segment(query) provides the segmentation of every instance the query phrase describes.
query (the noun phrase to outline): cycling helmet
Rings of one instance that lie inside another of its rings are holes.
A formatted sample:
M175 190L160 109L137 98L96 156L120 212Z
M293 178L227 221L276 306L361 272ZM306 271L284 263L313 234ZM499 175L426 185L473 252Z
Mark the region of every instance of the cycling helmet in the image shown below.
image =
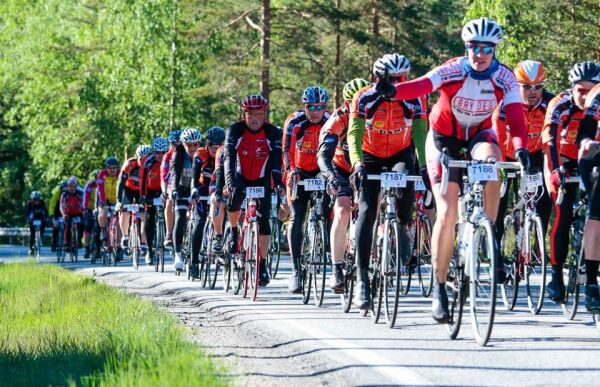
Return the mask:
M462 30L462 40L465 42L476 42L489 43L495 45L499 44L502 40L503 36L503 30L496 21L483 17L482 18L471 20L465 24Z
M205 136L206 142L210 144L214 144L219 145L223 143L225 139L225 130L220 127L216 126L208 129Z
M373 66L373 74L378 78L383 79L385 76L386 68L389 76L396 76L405 74L410 71L410 62L404 55L400 55L396 53L391 54L387 54L380 58L376 60Z
M255 110L267 110L269 105L267 100L263 96L259 95L251 95L244 98L241 102L241 107L244 111Z
M543 83L546 79L546 75L544 65L540 62L532 60L526 60L518 63L514 70L515 77L518 83L528 85L535 85Z
M149 146L144 144L138 146L135 152L136 157L141 158L142 158L148 155L152 150L153 149Z
M73 184L76 186L78 185L78 180L75 176L71 176L67 181L67 186L69 186Z
M157 137L153 139L152 146L152 151L157 152L165 152L169 149L168 148L169 145L167 140L163 137Z
M104 165L106 166L104 167L119 167L119 163L116 157L112 156L109 156L105 161Z
M370 84L368 81L361 78L356 78L344 84L343 93L343 99L346 101L351 101L355 93L362 88Z
M31 199L34 200L40 200L41 198L41 192L39 191L32 191L31 194Z
M575 64L569 72L569 80L571 83L573 85L581 81L588 81L596 83L600 82L600 65L593 62L587 61Z
M191 143L200 142L201 140L201 134L197 129L193 128L190 128L183 130L180 139L183 143Z
M168 142L170 143L174 143L180 141L181 132L183 132L180 130L172 130L168 135Z
M303 91L301 99L302 103L307 104L327 103L330 99L326 90L319 86L310 86Z

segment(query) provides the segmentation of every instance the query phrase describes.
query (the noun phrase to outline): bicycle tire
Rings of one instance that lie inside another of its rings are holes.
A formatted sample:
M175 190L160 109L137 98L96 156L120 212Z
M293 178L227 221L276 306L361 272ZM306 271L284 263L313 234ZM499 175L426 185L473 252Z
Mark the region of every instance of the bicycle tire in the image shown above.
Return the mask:
M453 256L448 278L446 282L446 287L449 300L449 318L446 325L449 336L449 338L453 340L457 338L460 331L465 304L467 296L467 283L464 271L464 267L457 265L457 256Z
M401 263L400 239L399 223L395 220L386 220L384 228L384 241L382 253L383 276L382 277L383 283L381 287L384 297L384 314L387 326L392 329L395 324L398 310L399 298L401 293L402 273L404 267Z
M375 269L373 275L372 280L370 286L372 305L371 314L371 321L376 324L380 321L382 313L381 312L383 304L383 276L380 269Z
M346 253L344 265L344 276L345 284L343 293L340 296L341 303L344 313L347 313L351 310L353 298L353 293L355 281L356 271L354 267L354 259L350 253Z
M503 303L506 310L513 310L515 306L518 295L520 277L519 272L520 263L519 262L519 249L517 245L516 227L518 226L513 223L514 217L510 215L506 215L504 222L504 233L502 236L500 246L500 253L504 263L507 279L504 284L500 284L501 295Z
M583 237L582 233L583 227L583 222L580 218L576 218L570 228L570 244L569 249L571 252L567 258L567 279L565 289L565 296L561 305L562 312L567 319L572 320L576 316L579 303L579 298L581 290L581 285L578 272L579 263L584 259L583 244ZM563 274L565 271L563 268Z
M135 270L138 270L139 266L139 258L140 252L139 241L138 224L134 221L130 228L129 253L130 251L132 261L132 265Z
M496 257L495 236L492 230L491 223L486 217L480 219L473 233L473 248L477 257L476 267L472 268L474 276L469 276L470 282L470 311L472 323L472 329L477 343L481 346L485 346L489 340L493 327L495 314L496 294L496 281L497 277L496 264L497 260Z
M222 274L223 290L225 293L229 292L229 291L231 284L232 262L230 260L229 255L225 253L223 257L224 261L222 270Z
M277 275L280 262L281 250L281 245L280 241L281 237L281 226L278 220L276 218L271 225L273 232L272 231L271 241L272 249L269 250L270 255L269 264L270 271L272 279L275 279ZM274 263L274 269L272 268Z
M253 279L253 286L252 301L256 301L259 286L260 278L260 261L261 259L259 247L259 242L258 223L253 221L250 227L252 231L251 236L252 237L251 242L251 257L254 264L253 271L254 274Z
M433 287L433 269L431 257L431 223L428 216L420 216L419 221L416 240L418 244L417 267L417 275L421 292L424 297L430 297Z
M326 249L327 243L327 234L326 227L323 221L320 220L316 222L315 233L315 240L313 240L313 247L312 251L314 255L313 262L313 276L315 292L314 295L315 306L320 307L322 306L325 294L327 274L327 253Z
M36 258L39 262L39 260L41 256L42 240L43 236L41 232L41 229L39 229L36 233L36 250L35 255L36 253Z
M303 297L302 300L305 305L309 303L311 293L312 281L312 273L308 266L310 262L301 262L301 267L300 272L302 287L302 293Z
M245 279L245 273L243 269L243 266L239 267L236 268L238 269L234 269L235 274L236 274L234 287L233 291L234 295L238 295L243 286L243 283Z
M542 224L540 217L537 214L530 217L526 225L525 234L529 239L529 248L526 254L526 264L524 268L527 293L528 308L532 314L537 315L541 310L543 306L545 291L547 265L545 247L545 241Z

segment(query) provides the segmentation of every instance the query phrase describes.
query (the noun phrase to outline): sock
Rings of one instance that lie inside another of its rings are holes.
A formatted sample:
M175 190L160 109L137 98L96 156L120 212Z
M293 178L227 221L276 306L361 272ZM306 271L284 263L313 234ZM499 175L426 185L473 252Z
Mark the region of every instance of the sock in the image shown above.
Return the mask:
M598 269L600 265L600 261L594 261L585 259L586 274L587 280L587 285L598 285L597 279Z

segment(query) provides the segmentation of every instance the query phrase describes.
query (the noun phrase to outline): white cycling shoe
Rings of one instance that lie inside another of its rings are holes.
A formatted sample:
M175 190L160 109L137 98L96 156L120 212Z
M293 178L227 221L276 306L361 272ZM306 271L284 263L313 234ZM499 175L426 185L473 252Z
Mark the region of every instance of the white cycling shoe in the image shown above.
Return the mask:
M184 268L184 263L181 256L181 253L176 252L175 254L174 261L174 269L177 270L183 270Z

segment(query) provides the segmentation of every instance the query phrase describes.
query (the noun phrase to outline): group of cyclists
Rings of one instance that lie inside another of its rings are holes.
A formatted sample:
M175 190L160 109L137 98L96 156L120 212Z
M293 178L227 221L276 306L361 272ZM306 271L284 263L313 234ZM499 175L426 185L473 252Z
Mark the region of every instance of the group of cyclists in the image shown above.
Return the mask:
M215 252L238 253L242 210L247 187L265 187L258 214L259 284L265 287L271 280L265 262L271 235L269 219L273 193L282 198L279 218L283 223L289 215L288 240L293 269L288 284L289 292L301 293L302 282L300 264L307 212L312 194L297 182L322 177L325 181L324 218L329 220L331 272L329 287L336 293L344 292L344 258L353 210L358 207L355 223L356 279L354 305L364 311L373 303L369 274L381 182L368 177L390 170L419 176L434 198L435 218L430 242L434 280L432 317L441 324L450 319L446 282L453 254L463 177L458 170L449 170L447 187L442 188L444 155L452 159L517 161L526 173L543 172L546 190L535 206L543 222L544 235L554 206L554 221L550 234L550 257L553 273L547 288L550 298L558 303L564 297L563 266L568 252L573 203L580 189L577 184L564 184L565 177L580 175L590 205L584 233L585 268L587 273L586 306L593 313L600 313L600 297L597 280L600 257L600 201L596 168L600 164L600 63L578 62L569 72L570 88L555 95L545 89L546 73L542 62L525 59L512 70L498 61L495 50L504 37L502 27L486 17L468 21L461 32L467 54L451 59L416 79L409 80L410 60L397 53L383 55L373 63L373 83L357 77L343 86L343 104L330 114L328 92L318 85L305 88L300 99L301 108L288 116L282 128L267 122L269 103L262 95L251 95L241 100L242 117L226 129L214 126L205 132L192 128L171 131L167 138L155 137L151 145L140 145L133 156L121 166L115 157L108 157L102 170L96 171L84 189L73 176L56 189L49 210L55 224L59 217L83 216L82 231L86 252L89 256L89 238L94 222L105 228L111 205L120 213L121 248L128 248L130 220L126 205L136 203L144 206L141 239L147 263L152 265L156 208L150 205L157 197L163 200L166 229L165 245L173 248L175 270L184 270L182 248L187 222L193 222L190 276L197 279L200 247L207 218L216 230L210 248ZM400 227L399 242L402 262L410 262L413 248L411 228L415 202L415 186L409 182L397 198L396 209ZM501 181L484 183L484 207L499 243L503 235L507 198L500 195ZM501 255L496 253L496 283L504 283L507 276ZM27 212L30 219L39 215L40 192L34 192ZM436 103L429 107L432 93L439 92ZM231 231L227 240L223 238L226 221ZM53 233L53 249L60 236ZM560 190L565 200L556 201Z

